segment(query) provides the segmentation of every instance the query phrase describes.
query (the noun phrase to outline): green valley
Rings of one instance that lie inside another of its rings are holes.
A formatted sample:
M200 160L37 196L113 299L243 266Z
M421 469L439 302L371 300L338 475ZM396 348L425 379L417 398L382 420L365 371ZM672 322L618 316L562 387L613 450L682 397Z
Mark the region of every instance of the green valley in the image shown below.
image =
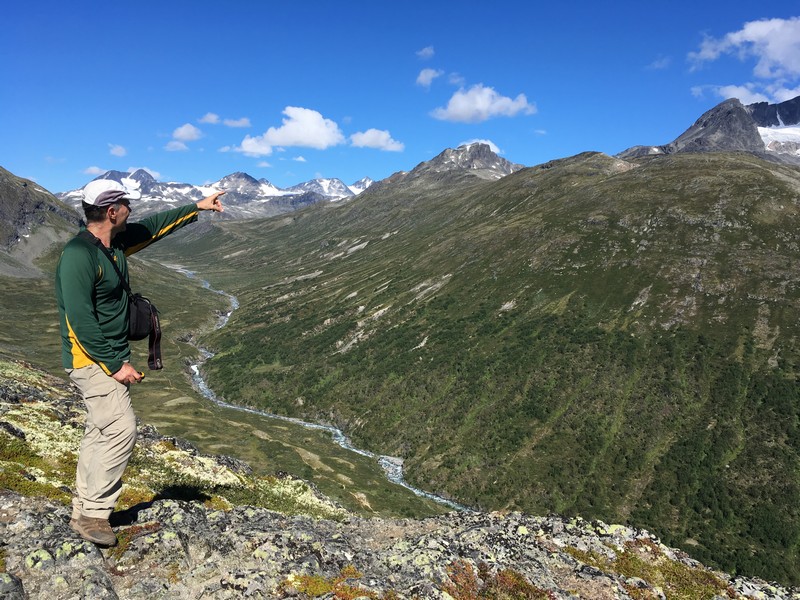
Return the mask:
M555 511L647 527L699 559L732 571L800 583L800 418L800 393L796 385L800 182L799 171L744 154L685 154L625 161L593 152L521 170L498 181L485 181L463 172L404 175L380 182L350 202L322 205L267 220L221 222L153 250L156 259L183 264L241 301L228 326L202 338L218 354L204 367L209 383L226 401L339 426L364 448L405 458L408 478L421 487L483 509L518 509L538 514Z

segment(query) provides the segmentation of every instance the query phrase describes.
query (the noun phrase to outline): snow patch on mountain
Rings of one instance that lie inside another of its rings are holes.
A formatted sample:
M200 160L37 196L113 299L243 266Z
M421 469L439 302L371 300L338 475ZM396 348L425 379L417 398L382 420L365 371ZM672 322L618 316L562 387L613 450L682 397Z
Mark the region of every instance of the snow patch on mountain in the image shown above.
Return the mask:
M792 126L766 127L758 127L758 131L765 145L767 151L785 154L789 154L800 157L800 125Z

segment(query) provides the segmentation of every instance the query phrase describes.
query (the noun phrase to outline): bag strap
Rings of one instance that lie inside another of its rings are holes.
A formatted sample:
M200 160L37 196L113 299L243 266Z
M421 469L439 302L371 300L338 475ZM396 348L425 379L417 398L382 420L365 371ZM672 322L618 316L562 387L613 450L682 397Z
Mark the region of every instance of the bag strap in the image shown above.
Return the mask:
M155 307L151 305L151 331L148 342L148 367L152 370L159 370L163 368L160 343L161 337L161 329L160 324ZM123 287L128 295L129 299L134 295L128 283L122 274L111 252L99 239L86 229L79 231L78 236L90 242L102 250L111 263L118 276Z
M95 236L90 231L83 229L78 234L78 236L88 241L98 247L104 253L111 263L119 278L122 285L129 297L133 295L130 286L122 274L111 251Z
M159 319L157 315L157 311L153 305L151 312L151 323L152 327L148 342L148 366L150 370L159 370L163 368L160 342L161 338L161 329Z

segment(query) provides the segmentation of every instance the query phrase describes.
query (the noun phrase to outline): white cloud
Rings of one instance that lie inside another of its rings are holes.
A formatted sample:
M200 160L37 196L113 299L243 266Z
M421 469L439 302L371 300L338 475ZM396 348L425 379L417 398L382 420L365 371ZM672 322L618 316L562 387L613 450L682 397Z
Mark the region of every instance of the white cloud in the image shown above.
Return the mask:
M173 136L174 140L178 140L183 142L192 141L196 141L202 137L202 133L200 129L189 123L187 123L173 130Z
M451 97L446 108L438 108L431 112L432 117L441 120L470 123L476 123L485 121L493 117L504 116L515 116L520 113L527 114L532 114L536 112L536 106L529 103L525 95L521 94L513 99L499 95L493 88L477 84L466 90L461 88Z
M100 175L106 172L108 170L95 166L91 166L85 169L84 169L83 173L89 175Z
M769 19L747 22L741 30L727 34L719 39L708 37L703 41L698 51L689 54L689 59L697 68L705 62L716 60L724 54L734 54L743 60L749 57L754 57L758 60L753 71L757 77L771 79L788 77L792 78L800 76L800 16L787 19Z
M257 166L261 168L268 168L272 167L272 165L266 161L261 161L257 163Z
M234 128L250 127L251 125L250 118L244 117L239 119L233 120L235 119L224 119L223 123L226 126Z
M188 151L188 146L184 142L176 140L172 140L167 143L164 149L168 151Z
M133 173L138 170L143 170L150 174L155 180L160 180L162 176L160 172L151 169L147 167L130 167L126 170L130 173Z
M424 68L426 69L421 70L416 80L416 84L423 87L429 88L434 79L444 74L442 70L433 69L429 68Z
M667 56L660 56L647 66L647 70L662 70L666 69L670 66L672 61L671 57Z
M298 156L292 159L293 161L304 163L308 161L302 156Z
M435 53L433 46L429 46L417 51L416 54L420 59L425 60L429 59L433 57Z
M753 83L747 83L743 85L729 85L725 86L713 85L709 85L695 86L691 88L692 95L697 98L704 98L708 92L723 99L737 98L744 104L751 104L757 102L769 102L769 97L758 91L758 86Z
M449 75L448 78L449 83L456 86L462 87L466 84L466 80L463 76L458 73L454 72Z
M264 142L263 136L257 136L255 137L247 135L243 140L239 147L233 149L247 155L256 157L272 155L273 150L272 146L265 141Z
M726 34L720 38L706 37L696 52L689 53L688 59L692 65L692 70L698 70L707 63L715 61L726 55L736 56L740 61L754 60L753 75L762 81L755 83L748 83L741 85L709 86L722 96L729 97L734 89L737 93L761 101L781 102L795 97L800 86L800 16L787 19L774 18L748 22L739 30ZM697 95L697 87L692 91Z
M800 95L800 85L794 88L788 88L782 85L768 88L770 92L777 102L783 102L794 98Z
M459 146L463 146L468 145L479 143L488 145L492 151L497 154L502 154L502 152L497 145L490 140L486 139L474 139L466 141L460 143Z
M731 98L738 98L744 104L750 104L758 102L769 102L769 98L765 95L754 90L754 84L747 84L743 86L730 85L726 86L720 86L716 89L716 93L721 97L726 99Z
M122 146L109 143L110 153L111 154L118 157L124 157L127 153L126 149Z
M200 123L213 124L217 124L221 121L219 115L209 112L202 117L198 120Z
M390 131L371 128L366 131L353 134L350 138L351 142L354 147L362 147L375 148L386 151L394 151L399 152L404 150L404 144L391 138Z
M339 127L334 121L325 118L318 112L307 108L287 106L283 112L286 116L281 127L270 127L262 136L246 136L237 150L251 156L262 156L271 154L274 146L296 146L323 149L343 143L345 138Z

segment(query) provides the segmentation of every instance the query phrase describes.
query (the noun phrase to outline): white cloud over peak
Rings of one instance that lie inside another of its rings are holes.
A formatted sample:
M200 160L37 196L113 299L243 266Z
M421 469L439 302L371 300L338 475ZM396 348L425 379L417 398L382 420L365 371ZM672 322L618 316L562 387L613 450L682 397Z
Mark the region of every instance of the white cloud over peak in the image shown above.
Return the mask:
M123 146L109 143L108 145L110 150L110 154L119 157L124 157L127 153L126 149Z
M189 123L187 123L173 130L173 136L174 140L178 140L183 142L192 141L196 141L202 137L202 133L200 129Z
M389 131L371 128L366 131L353 134L350 138L351 142L354 147L363 147L374 148L386 151L392 151L399 152L404 150L404 144L392 138Z
M780 103L785 101L790 100L800 95L800 84L796 87L792 88L788 88L784 86L781 86L776 89L769 88L774 97L776 101Z
M740 86L735 85L721 86L716 90L718 95L724 98L737 98L744 104L750 104L758 102L769 102L769 98L765 95L754 90L754 86L752 84L748 85Z
M492 88L477 84L466 90L462 87L451 97L446 107L440 107L431 112L431 116L440 120L470 123L482 122L494 117L503 116L511 117L520 114L533 114L537 110L534 104L529 103L525 95L521 93L514 99L500 95Z
M748 22L739 30L728 33L720 38L706 37L696 52L689 53L688 58L695 72L707 63L715 61L725 55L734 55L742 61L755 60L753 75L763 81L756 83L750 83L739 85L717 86L717 91L723 96L733 88L739 88L741 93L749 91L757 97L770 99L778 102L790 99L796 94L800 81L800 16L787 19L774 18Z
M416 80L416 84L423 87L429 88L434 79L444 74L442 70L433 69L429 68L426 68L421 70Z
M478 143L488 145L493 152L498 155L503 154L499 147L490 140L486 139L472 139L460 143L459 146L466 146Z
M83 173L89 175L94 175L94 176L103 174L108 170L104 169L103 169L97 166L91 166L85 169L84 169Z
M421 49L416 52L416 54L420 59L425 60L429 59L433 57L435 53L433 46L428 46Z
M270 127L262 136L246 136L237 150L251 156L262 156L271 154L274 146L293 146L323 149L343 143L346 139L339 127L334 121L324 118L319 112L305 108L287 106L283 112L285 116L283 123L280 127Z
M209 112L202 117L198 120L200 123L213 124L217 124L221 121L219 115Z
M251 125L250 118L245 117L238 119L224 119L223 124L228 127L237 128L250 127Z
M247 135L242 141L239 147L235 148L234 149L247 155L256 157L272 155L273 150L272 146L263 139L263 136L251 136Z

